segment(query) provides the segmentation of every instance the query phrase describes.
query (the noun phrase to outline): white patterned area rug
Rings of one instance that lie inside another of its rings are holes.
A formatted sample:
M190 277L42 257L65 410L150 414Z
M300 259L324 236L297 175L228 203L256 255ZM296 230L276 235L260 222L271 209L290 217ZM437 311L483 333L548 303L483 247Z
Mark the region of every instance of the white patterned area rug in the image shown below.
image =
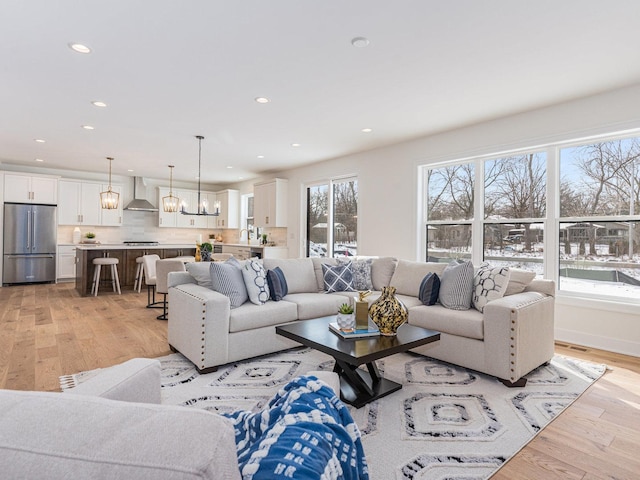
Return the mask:
M364 447L372 480L404 479L486 479L525 445L558 414L579 397L605 370L605 366L556 355L549 365L543 366L528 375L528 382L525 388L508 388L494 378L412 353L402 353L376 362L384 376L403 385L402 389L359 409L349 408L362 433ZM229 412L237 409L260 410L275 392L293 378L312 370L333 370L333 358L305 346L287 351L223 366L215 373L200 376L191 363L178 354L162 357L163 403L189 406L216 412Z

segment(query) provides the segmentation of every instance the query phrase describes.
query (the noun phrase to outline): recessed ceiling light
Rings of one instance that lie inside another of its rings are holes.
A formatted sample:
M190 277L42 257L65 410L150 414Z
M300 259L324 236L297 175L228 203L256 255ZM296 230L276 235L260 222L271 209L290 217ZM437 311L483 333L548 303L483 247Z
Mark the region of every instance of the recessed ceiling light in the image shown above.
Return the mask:
M298 143L292 143L291 146L294 147L299 147L302 145Z
M93 126L89 125L82 125L82 128L88 130L93 130L94 128Z
M369 45L369 43L370 43L368 39L364 37L356 37L351 40L352 45L355 47L359 48L363 48Z
M228 166L225 168L229 169L233 169L233 166Z
M36 158L35 161L38 162L44 162L44 160L39 158Z
M134 170L133 169L129 169L126 171L130 172L134 172Z
M243 180L245 178L241 176L237 178L240 180Z
M78 53L87 54L91 53L91 49L88 47L82 44L76 43L72 43L68 44L71 49Z
M43 139L34 139L35 142L40 143L45 143L45 140Z
M372 131L372 129L370 128L363 128L361 131L364 133L371 133Z
M257 157L258 159L262 159L266 157L263 155L258 155Z
M92 104L97 107L105 107L108 105L104 102L100 101L93 101Z
M258 103L265 104L270 102L270 100L268 98L264 97L258 97L254 100Z

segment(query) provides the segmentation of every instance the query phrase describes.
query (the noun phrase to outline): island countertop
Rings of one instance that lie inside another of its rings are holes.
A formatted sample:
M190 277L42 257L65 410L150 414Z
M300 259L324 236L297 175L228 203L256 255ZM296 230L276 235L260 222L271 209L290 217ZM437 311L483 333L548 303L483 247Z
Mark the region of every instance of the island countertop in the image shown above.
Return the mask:
M164 244L146 245L129 245L121 243L78 243L69 245L75 245L77 249L84 250L94 250L98 249L107 250L131 250L164 249L195 249L195 243Z

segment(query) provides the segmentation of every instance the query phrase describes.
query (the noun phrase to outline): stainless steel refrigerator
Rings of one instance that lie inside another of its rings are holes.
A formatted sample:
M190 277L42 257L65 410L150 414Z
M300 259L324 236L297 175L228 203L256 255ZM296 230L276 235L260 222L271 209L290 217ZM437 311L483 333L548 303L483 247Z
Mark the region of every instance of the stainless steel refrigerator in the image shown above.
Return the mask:
M43 282L54 282L56 275L56 239L57 235L56 206L43 205L4 203L4 234L3 285Z

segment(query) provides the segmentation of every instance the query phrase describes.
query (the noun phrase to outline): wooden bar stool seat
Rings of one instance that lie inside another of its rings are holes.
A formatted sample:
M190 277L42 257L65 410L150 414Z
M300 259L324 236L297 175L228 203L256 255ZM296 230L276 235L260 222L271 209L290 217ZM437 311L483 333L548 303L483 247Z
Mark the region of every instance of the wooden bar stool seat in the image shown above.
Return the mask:
M121 294L119 279L117 268L119 261L117 258L105 257L94 258L92 262L94 266L94 273L91 293L97 297L100 281L101 268L103 265L107 266L111 266L111 280L113 291Z

